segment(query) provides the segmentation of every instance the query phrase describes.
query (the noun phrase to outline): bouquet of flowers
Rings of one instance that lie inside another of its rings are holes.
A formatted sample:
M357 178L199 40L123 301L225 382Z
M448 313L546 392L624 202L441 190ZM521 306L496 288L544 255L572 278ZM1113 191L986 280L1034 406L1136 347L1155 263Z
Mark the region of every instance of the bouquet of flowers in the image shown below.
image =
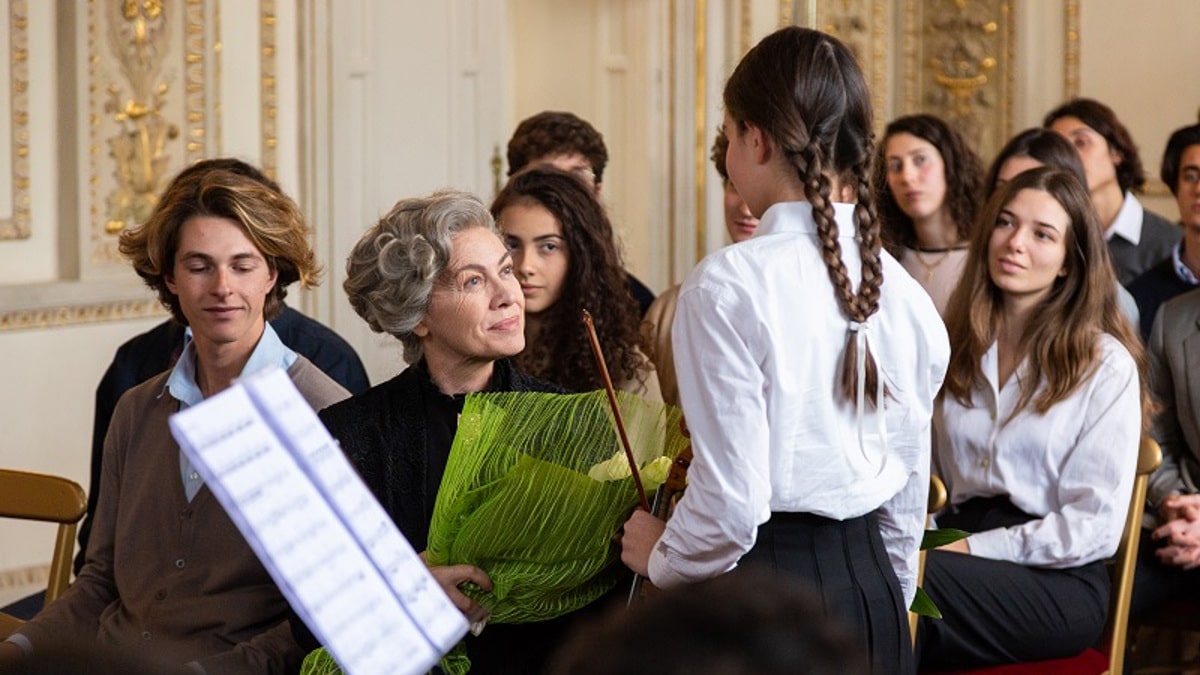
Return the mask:
M465 590L491 612L491 622L512 623L543 621L580 609L610 591L627 574L620 565L612 537L639 501L605 393L597 391L572 395L519 392L476 394L467 398L435 505L426 554L429 565L472 564L485 570L493 582L493 591ZM663 481L671 461L687 441L679 430L679 409L619 392L619 404L641 477L648 493Z

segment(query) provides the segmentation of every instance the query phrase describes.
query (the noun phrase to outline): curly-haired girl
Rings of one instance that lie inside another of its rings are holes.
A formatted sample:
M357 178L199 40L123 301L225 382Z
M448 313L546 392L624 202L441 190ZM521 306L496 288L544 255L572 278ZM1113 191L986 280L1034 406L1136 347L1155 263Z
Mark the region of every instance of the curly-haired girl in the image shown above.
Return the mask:
M640 312L631 292L605 209L577 177L548 166L536 166L513 177L490 207L512 254L526 304L526 348L514 359L521 370L573 391L589 391L603 386L581 318L584 309L591 313L609 373L616 387L658 399L657 380L649 376L653 369L640 348Z

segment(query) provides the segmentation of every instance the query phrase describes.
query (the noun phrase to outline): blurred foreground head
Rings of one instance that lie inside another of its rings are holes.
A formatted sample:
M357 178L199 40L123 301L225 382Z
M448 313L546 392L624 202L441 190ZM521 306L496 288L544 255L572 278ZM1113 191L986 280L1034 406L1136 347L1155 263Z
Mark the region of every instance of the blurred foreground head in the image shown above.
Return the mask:
M758 571L740 570L694 585L658 592L632 608L614 607L602 617L577 627L555 660L552 672L556 675L855 675L867 673L867 667L848 633L839 624L826 618L818 598L792 581Z

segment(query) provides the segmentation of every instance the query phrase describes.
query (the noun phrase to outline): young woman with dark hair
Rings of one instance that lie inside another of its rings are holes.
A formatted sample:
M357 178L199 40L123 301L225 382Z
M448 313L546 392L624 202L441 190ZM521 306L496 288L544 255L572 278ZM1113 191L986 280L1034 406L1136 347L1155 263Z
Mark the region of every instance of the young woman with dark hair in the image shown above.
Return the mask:
M1043 166L1047 166L1071 173L1076 176L1081 185L1086 185L1086 174L1079 156L1069 141L1053 131L1042 128L1030 128L1014 136L999 152L989 168L985 182L986 196L990 197L1005 183L1024 171ZM1122 313L1136 327L1140 320L1139 307L1131 293L1124 288L1114 277L1118 303Z
M759 223L753 238L711 254L690 274L681 291L672 335L682 404L691 430L695 455L686 492L667 525L638 510L624 526L622 558L629 567L663 587L723 574L735 566L758 567L804 582L819 592L827 615L846 623L877 674L913 671L906 609L915 592L916 563L929 482L930 416L950 352L944 327L929 297L883 248L869 178L872 121L868 88L851 52L835 38L817 31L790 26L773 33L748 52L729 79L724 92L727 173Z
M940 118L925 113L898 118L889 124L879 148L874 169L873 183L878 199L884 244L903 266L929 293L942 314L960 276L977 210L982 196L982 162L961 135Z
M601 204L578 178L549 166L537 166L513 176L490 207L513 257L515 270L525 299L526 349L513 359L521 370L571 391L590 391L603 386L582 320L582 310L590 311L610 375L618 388L659 399L658 388L652 366L640 348L640 311L631 294L610 222Z
M946 315L953 356L934 418L935 465L950 491L950 507L937 518L938 527L956 527L972 533L968 538L928 553L923 584L944 618L921 622L922 666L974 667L1072 656L1095 643L1101 633L1108 610L1109 578L1102 562L1117 549L1133 484L1140 438L1147 428L1152 405L1143 385L1144 352L1132 326L1119 312L1108 253L1085 188L1074 174L1046 167L1024 171L1002 186L982 212L961 282Z

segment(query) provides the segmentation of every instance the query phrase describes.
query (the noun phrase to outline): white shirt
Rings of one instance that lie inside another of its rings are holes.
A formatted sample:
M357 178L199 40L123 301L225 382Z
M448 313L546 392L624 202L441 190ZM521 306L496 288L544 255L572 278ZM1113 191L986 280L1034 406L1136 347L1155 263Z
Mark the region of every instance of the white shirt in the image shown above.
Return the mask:
M669 586L726 572L754 545L758 526L768 520L772 511L811 513L842 521L880 509L881 533L908 603L914 595L917 552L924 527L930 459L930 424L934 398L941 385L950 353L944 325L927 293L885 252L880 308L867 322L869 344L890 395L885 404L886 446L881 442L879 418L869 406L859 424L855 408L834 394L849 323L837 306L808 202L770 206L751 239L713 253L693 271L681 290L672 333L681 402L690 428L695 456L689 472L689 486L649 561L650 578L658 586ZM835 204L843 257L854 285L860 277L860 260L853 236L853 204Z
M1127 191L1124 196L1124 200L1120 209L1111 226L1105 232L1106 241L1111 240L1113 236L1118 236L1136 246L1140 241L1144 216L1144 208L1132 193Z
M1110 556L1116 551L1124 524L1136 469L1141 427L1139 379L1134 360L1115 338L1104 334L1099 343L1101 359L1095 371L1071 396L1055 405L1043 416L1030 405L1006 423L1020 397L1019 378L1029 377L1026 360L998 391L997 346L993 344L980 363L987 384L973 392L971 406L964 406L948 394L939 401L934 420L936 461L955 505L972 498L1007 495L1014 506L1036 518L1020 526L988 530L968 537L971 554L1035 567L1072 568Z

